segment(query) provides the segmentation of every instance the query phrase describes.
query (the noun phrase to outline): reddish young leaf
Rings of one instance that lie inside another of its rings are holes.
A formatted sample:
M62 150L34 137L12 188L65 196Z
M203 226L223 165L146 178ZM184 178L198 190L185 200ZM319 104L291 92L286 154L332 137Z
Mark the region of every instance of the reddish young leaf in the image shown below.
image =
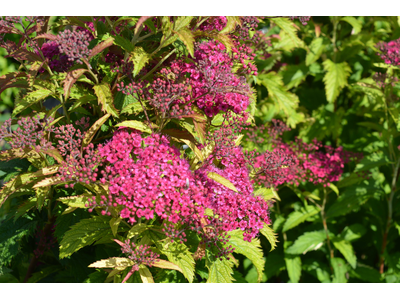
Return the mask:
M19 49L4 57L10 57L14 58L18 60L27 60L31 62L42 61L41 57L35 53L33 52L28 51L28 50L23 48L19 48Z
M135 30L135 34L137 33L140 27L147 19L152 18L152 16L144 16L140 17L136 25Z
M44 38L45 39L52 40L56 40L57 38L58 37L54 35L49 33L45 33L41 34L35 37L34 39Z
M77 70L73 70L67 73L67 75L63 83L64 83L64 94L66 100L69 96L71 87L84 72L88 72L87 71L86 69L75 69Z
M95 46L92 50L90 56L89 54L89 58L91 58L93 57L105 49L113 45L114 38L110 38L106 40Z

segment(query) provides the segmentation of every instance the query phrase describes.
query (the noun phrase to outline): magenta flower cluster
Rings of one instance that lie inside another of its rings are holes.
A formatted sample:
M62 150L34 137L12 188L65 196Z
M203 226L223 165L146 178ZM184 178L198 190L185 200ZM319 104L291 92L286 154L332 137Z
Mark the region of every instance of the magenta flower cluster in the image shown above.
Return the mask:
M67 55L61 54L58 44L56 41L50 41L42 44L41 50L44 56L44 57L48 59L48 66L49 66L51 70L58 72L63 72L67 71L71 66L72 68L73 63L68 57ZM43 67L39 72L44 72L44 71ZM38 55L38 50L37 53Z
M376 45L381 52L377 54L383 59L386 64L391 64L395 66L400 65L400 38L396 40L388 42L389 43L381 42Z

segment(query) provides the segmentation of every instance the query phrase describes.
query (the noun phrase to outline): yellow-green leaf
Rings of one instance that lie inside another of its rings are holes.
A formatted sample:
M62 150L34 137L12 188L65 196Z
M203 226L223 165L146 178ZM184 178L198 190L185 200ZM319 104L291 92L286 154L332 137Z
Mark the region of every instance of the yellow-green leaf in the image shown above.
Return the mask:
M110 226L114 237L115 237L118 231L118 228L120 223L122 219L121 217L116 217L118 218L112 218L109 223L110 223Z
M22 100L17 103L12 113L13 116L15 116L30 106L39 101L45 99L52 94L52 91L45 89L41 89L34 91L27 94Z
M65 197L60 197L56 199L70 207L83 208L85 208L85 204L88 203L88 199L93 196L90 194L81 194L81 195Z
M188 50L189 54L194 58L194 38L192 33L189 29L185 28L180 29L182 30L176 32L179 38L185 45Z
M209 270L209 273L207 283L232 283L233 277L232 278L233 270L232 271L233 262L224 258L223 257L222 262L220 259L216 259L212 262L208 262L207 266Z
M154 263L153 262L153 267L159 267L157 268L167 269L176 270L182 273L183 273L183 270L177 265L171 262L165 260L159 259Z
M326 95L328 103L333 103L339 95L342 89L348 84L347 79L351 73L351 69L348 65L347 62L335 63L328 59L323 62L324 69L326 73L323 79L325 86Z
M83 139L82 144L82 149L88 145L91 141L96 133L104 123L110 116L110 114L107 114L105 115L96 121L86 133Z
M98 102L101 106L103 112L113 115L114 117L118 117L118 111L114 106L114 100L110 89L110 85L106 82L103 81L103 82L94 86L93 88L97 97L98 97Z
M121 126L135 129L141 131L141 132L152 133L152 131L150 127L146 124L140 121L132 120L128 121L124 121L114 126L118 127L122 127ZM156 125L154 124L151 125L153 126L151 127L156 128Z
M100 260L93 263L88 266L88 267L95 268L116 268L120 270L133 265L133 263L130 259L121 257L111 257L111 258Z
M215 181L232 190L236 192L238 192L235 186L227 179L218 174L213 172L210 172L207 174L208 178L209 178Z
M277 237L278 235L276 234L272 228L265 224L264 225L262 229L260 229L260 233L265 236L271 245L271 249L270 251L274 250L276 247L276 243L278 242Z
M147 63L149 61L150 55L150 54L145 51L142 47L135 47L134 51L131 53L130 58L129 60L133 62L134 66L133 74L134 78L142 69Z
M143 223L137 223L139 224L135 224L128 232L127 235L127 239L130 239L135 236L143 232L149 228L149 226Z
M139 268L139 273L143 283L154 283L154 280L152 275L150 271L146 266L142 265L140 265Z
M222 33L230 33L236 29L237 25L241 25L241 22L239 17L235 16L226 16L227 22L226 26L219 32Z

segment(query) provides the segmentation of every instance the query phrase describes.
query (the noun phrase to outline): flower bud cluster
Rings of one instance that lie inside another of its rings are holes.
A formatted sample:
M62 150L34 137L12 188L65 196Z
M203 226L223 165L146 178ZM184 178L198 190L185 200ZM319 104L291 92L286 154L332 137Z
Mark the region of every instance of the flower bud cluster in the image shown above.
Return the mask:
M390 64L395 66L400 65L400 38L396 40L388 42L388 43L383 42L379 42L377 45L378 49L382 52L377 54L383 59L386 64Z
M387 74L385 73L376 72L373 76L373 78L376 82L379 87L384 88L385 88L386 84L386 82L388 78ZM389 77L390 84L393 86L395 86L395 83L398 82L398 78L393 76L391 77Z
M59 48L60 53L63 53L67 55L69 61L77 61L81 59L87 59L91 51L88 49L89 41L93 38L87 33L83 31L70 31L68 29L58 34L57 39L55 40Z
M98 167L101 161L101 158L95 150L93 144L89 144L84 150L85 155L82 155L79 150L73 150L69 156L67 156L66 161L62 163L62 165L59 170L60 176L61 181L74 181L69 186L69 187L73 189L74 183L79 182L87 184L97 181L98 171ZM66 188L68 187L66 184Z
M75 149L75 151L80 148L82 140L84 136L80 129L76 129L71 123L67 125L63 125L59 127L52 129L51 132L55 133L55 137L58 141L57 148L62 156L67 156L68 152L70 155Z
M289 19L293 21L295 19L299 19L299 20L304 26L308 24L306 23L310 20L311 16L290 16Z
M11 128L12 120L10 119L4 122L0 129L0 139L7 139L10 144L11 148L16 148L33 147L37 149L41 149L45 150L53 148L47 137L46 132L51 131L51 124L52 119L48 118L42 119L39 116L35 117L28 117L19 119L17 123L19 126L14 132Z
M136 244L132 242L131 244L129 240L126 240L121 249L122 253L128 254L128 258L132 260L137 266L142 265L146 265L150 267L156 262L157 262L160 255L150 250L150 246L146 245L136 245Z

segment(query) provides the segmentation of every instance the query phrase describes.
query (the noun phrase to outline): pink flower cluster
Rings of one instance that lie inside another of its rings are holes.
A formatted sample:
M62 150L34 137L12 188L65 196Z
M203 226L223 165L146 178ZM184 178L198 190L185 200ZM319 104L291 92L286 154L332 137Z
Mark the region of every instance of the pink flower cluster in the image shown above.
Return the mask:
M388 42L389 43L382 42L378 43L377 46L382 53L381 54L377 54L383 59L386 64L391 64L395 66L400 65L400 52L399 54L400 46L400 38L396 40Z
M338 181L343 171L344 164L353 159L359 160L363 156L359 153L353 153L345 150L341 147L336 148L329 146L323 146L319 141L315 140L310 144L304 142L300 139L296 138L296 140L287 144L283 142L279 136L288 128L281 122L274 121L275 128L268 129L274 149L255 157L254 161L250 156L250 160L257 171L255 181L258 184L262 184L268 186L277 186L286 183L298 185L301 182L312 182L316 184L321 183L326 187L331 182Z
M255 197L253 194L253 186L249 176L249 172L247 168L247 163L240 147L236 147L231 156L221 158L222 169L209 164L202 167L195 172L202 179L203 183L209 190L208 196L209 202L208 207L212 209L217 219L221 220L221 229L225 231L231 231L239 228L244 231L244 239L250 241L258 234L264 223L269 224L270 220L268 214L268 203L261 197ZM234 185L238 192L236 192L225 186L211 179L206 175L210 172L216 173L230 181Z
M103 177L100 181L109 184L109 199L102 199L105 206L111 206L122 205L121 217L126 218L132 223L143 217L148 220L158 216L173 223L181 222L189 224L194 221L199 221L203 214L206 202L205 189L199 181L195 179L186 160L180 158L180 152L172 146L165 137L157 135L148 136L144 138L137 132L130 133L126 130L120 130L114 136L112 140L103 146L99 146L98 151L99 155L105 158L105 166L101 173ZM94 201L90 201L90 205L103 205Z

